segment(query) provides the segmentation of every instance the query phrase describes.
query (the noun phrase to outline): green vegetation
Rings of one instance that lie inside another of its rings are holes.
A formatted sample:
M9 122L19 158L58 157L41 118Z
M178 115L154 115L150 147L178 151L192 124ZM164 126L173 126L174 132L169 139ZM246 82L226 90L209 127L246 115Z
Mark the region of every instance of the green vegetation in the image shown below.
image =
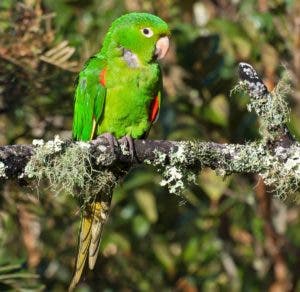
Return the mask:
M172 29L172 46L163 66L166 97L163 102L160 118L150 133L150 138L176 140L198 140L225 143L249 143L250 151L253 141L266 134L259 128L255 113L246 111L249 97L242 93L229 94L237 81L236 66L240 60L252 64L261 74L270 91L284 75L285 67L290 71L293 84L293 93L288 93L286 83L282 83L273 91L274 103L288 114L287 99L292 109L288 126L296 138L300 138L299 80L300 76L299 51L299 20L300 6L298 1L282 0L260 1L162 1L110 0L104 1L50 0L1 0L0 5L0 141L1 145L29 143L34 139L52 140L55 135L67 140L71 137L74 85L76 74L88 57L99 50L104 35L112 20L129 10L141 10L155 13L167 21ZM296 153L280 153L289 158L286 168L274 168L273 172L261 174L274 185L268 189L255 175L231 175L224 178L207 169L195 174L193 170L179 169L177 164L189 151L184 143L169 167L162 176L151 165L134 168L115 190L112 207L101 245L101 254L94 271L87 274L81 286L82 291L265 291L296 291L300 289L298 278L300 243L299 230L300 226L298 196L289 201L277 199L276 194L283 198L299 186L299 181L290 180L289 173L300 156ZM43 173L36 172L39 155L51 155L56 146L36 141L38 152L26 171L37 178L47 174L52 183L52 187L41 181L38 189L9 182L2 185L0 200L0 291L21 289L65 291L71 277L74 264L79 218L79 206L76 199L70 195L74 183L87 186L85 200L91 195L86 180L89 176L84 167L89 158L84 155L84 148L70 148L54 161L57 172L50 172L46 160ZM190 184L178 197L170 194L166 185L177 194L182 187L173 180L177 175L189 180L195 178L197 185ZM75 161L79 167L66 172L62 166ZM267 112L266 127L269 119L275 120L272 111ZM108 182L99 181L99 187L115 180L107 175ZM255 160L251 152L244 155ZM0 177L5 166L0 164Z

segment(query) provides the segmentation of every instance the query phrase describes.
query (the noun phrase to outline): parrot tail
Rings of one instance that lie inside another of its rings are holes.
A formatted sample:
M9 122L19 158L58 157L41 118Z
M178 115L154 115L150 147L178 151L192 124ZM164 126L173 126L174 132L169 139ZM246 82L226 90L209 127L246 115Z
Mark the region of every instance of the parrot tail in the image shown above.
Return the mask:
M93 269L95 265L100 246L100 243L103 227L108 215L110 200L108 205L108 202L107 202L96 201L88 205L86 209L82 215L78 247L78 252L77 256L75 269L73 277L69 287L69 291L73 291L79 282L88 256L88 263L89 269Z

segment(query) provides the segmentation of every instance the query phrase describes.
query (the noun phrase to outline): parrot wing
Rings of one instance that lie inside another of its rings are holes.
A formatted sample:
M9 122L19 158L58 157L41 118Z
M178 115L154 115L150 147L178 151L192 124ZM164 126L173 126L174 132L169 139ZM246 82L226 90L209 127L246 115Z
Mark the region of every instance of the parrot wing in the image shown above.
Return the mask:
M75 94L75 102L73 126L73 138L76 140L88 141L94 137L96 126L100 119L103 111L106 93L105 82L105 59L98 57L92 57L86 64L84 69L80 72L78 83Z
M100 120L103 112L106 94L105 81L105 59L98 57L92 57L86 64L84 69L80 73L75 95L75 105L73 127L73 138L77 140L87 141L93 139L96 133L96 127ZM97 196L94 202L87 204L82 214L78 245L78 251L73 278L69 287L69 291L73 291L80 279L87 259L89 256L89 267L93 269L99 249L99 245L104 222L103 218L107 216L106 212L108 208L102 208L101 198Z

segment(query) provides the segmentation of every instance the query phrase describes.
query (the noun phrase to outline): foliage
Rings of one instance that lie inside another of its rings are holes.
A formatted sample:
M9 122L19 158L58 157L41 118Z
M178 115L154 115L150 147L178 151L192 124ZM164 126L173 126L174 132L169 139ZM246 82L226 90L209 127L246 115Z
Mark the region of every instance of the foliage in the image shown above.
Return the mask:
M99 50L104 35L112 20L129 10L141 10L153 12L166 20L172 28L172 47L163 65L166 96L159 121L151 131L151 138L174 139L201 139L207 141L243 143L255 139L259 134L255 115L246 111L247 96L237 93L229 98L229 92L236 82L237 62L244 61L250 63L261 72L269 89L273 88L283 71L282 63L291 71L295 92L289 96L292 107L290 128L299 139L299 86L300 82L299 45L299 2L291 0L251 1L185 1L117 0L97 1L1 0L0 8L0 144L31 142L35 139L51 140L56 134L63 138L71 138L71 131L75 72L79 70L86 59ZM299 207L297 202L284 202L271 197L271 192L254 176L230 176L223 180L213 172L205 169L196 176L198 186L189 186L181 197L169 194L166 188L160 186L161 176L150 167L139 167L131 171L114 193L110 219L105 229L101 247L102 254L93 272L89 272L80 287L86 291L102 290L181 291L263 291L284 291L300 289L297 272L299 265ZM35 190L27 186L16 186L13 182L2 186L0 201L0 286L4 275L10 275L10 289L28 288L26 281L16 281L16 275L40 275L31 289L42 289L43 284L50 291L65 291L72 274L76 246L79 217L79 208L72 196L53 196L47 186ZM19 267L10 266L17 262Z

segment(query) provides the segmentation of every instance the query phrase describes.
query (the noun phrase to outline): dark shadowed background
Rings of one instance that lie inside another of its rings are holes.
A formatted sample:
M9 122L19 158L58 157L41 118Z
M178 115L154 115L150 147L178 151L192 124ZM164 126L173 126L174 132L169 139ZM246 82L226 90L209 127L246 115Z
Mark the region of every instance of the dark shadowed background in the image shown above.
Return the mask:
M260 73L270 90L275 86L286 67L290 72L294 91L289 100L292 110L289 127L296 137L300 137L300 2L291 0L233 0L197 1L81 0L26 0L22 1L0 0L0 141L1 145L29 143L35 138L52 139L56 133L65 138L71 138L74 85L75 77L86 59L98 51L108 27L115 18L129 11L147 11L158 15L168 22L172 31L172 46L163 64L165 97L163 102L159 121L151 131L150 138L179 140L198 139L223 143L251 141L259 137L257 120L254 114L246 111L248 97L240 94L230 95L230 91L237 82L237 65L241 60L252 64ZM101 246L101 254L93 272L88 272L78 291L291 291L300 291L299 275L300 265L300 210L298 202L278 199L272 190L267 190L257 176L243 176L233 175L223 179L210 170L203 170L198 177L198 185L187 187L186 192L180 196L172 195L159 185L161 178L154 168L141 166L132 170L130 174L115 192L110 218L105 230ZM72 274L75 256L80 213L74 198L62 194L51 194L46 184L38 190L19 186L14 181L1 185L0 208L0 291L21 289L65 291Z

